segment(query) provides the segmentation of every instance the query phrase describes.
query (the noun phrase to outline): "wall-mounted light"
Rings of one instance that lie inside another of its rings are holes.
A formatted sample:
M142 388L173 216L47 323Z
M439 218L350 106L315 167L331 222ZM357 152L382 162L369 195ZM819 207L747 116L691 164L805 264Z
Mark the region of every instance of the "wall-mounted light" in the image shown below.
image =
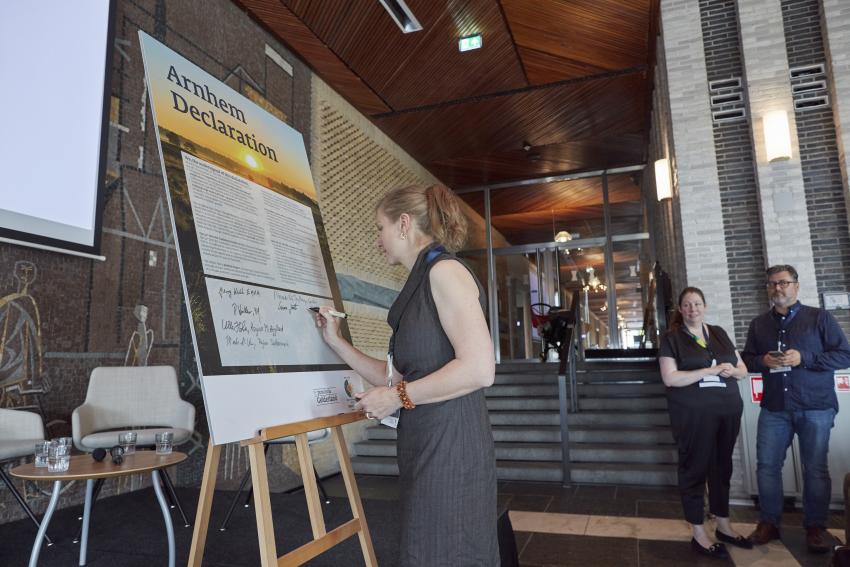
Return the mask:
M657 159L654 163L656 191L658 200L661 201L672 197L672 188L669 161L667 158Z
M783 110L775 110L765 114L763 118L763 127L765 143L765 148L768 162L791 159L792 153L790 131L787 112Z

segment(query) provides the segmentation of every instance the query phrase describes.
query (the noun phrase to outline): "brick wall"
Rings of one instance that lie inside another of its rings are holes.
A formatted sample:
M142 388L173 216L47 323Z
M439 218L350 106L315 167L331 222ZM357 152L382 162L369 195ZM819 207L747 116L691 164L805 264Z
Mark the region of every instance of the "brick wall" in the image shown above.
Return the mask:
M714 121L713 130L723 217L723 229L726 243L734 327L728 330L738 346L743 348L749 323L756 316L765 310L768 301L764 283L764 270L765 264L758 199L758 192L753 165L753 154L750 133L751 121L748 113L739 119L732 121ZM735 0L700 0L700 12L708 82L743 77Z
M796 111L796 117L800 154L809 220L818 293L850 290L850 235L832 108L807 109ZM820 4L818 0L782 0L782 9L789 68L825 63L825 54L821 26ZM850 310L833 311L846 333L850 334ZM801 282L801 285L813 285L815 282Z

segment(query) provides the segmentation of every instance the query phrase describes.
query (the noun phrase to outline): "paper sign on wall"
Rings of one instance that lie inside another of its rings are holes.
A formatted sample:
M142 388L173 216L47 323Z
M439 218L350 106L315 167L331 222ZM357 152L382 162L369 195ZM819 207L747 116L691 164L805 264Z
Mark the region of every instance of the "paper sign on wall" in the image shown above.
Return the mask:
M835 380L835 389L837 393L850 393L850 374L836 374L834 378Z
M749 374L750 381L751 399L752 403L757 404L762 401L763 393L763 378L761 374Z

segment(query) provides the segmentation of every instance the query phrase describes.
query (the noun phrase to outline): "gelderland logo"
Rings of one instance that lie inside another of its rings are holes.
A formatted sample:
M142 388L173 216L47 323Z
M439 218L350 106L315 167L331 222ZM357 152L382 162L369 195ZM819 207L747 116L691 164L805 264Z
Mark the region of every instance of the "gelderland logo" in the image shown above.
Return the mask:
M323 388L314 390L314 393L317 405L324 405L336 403L338 402L338 394L336 393L334 388Z

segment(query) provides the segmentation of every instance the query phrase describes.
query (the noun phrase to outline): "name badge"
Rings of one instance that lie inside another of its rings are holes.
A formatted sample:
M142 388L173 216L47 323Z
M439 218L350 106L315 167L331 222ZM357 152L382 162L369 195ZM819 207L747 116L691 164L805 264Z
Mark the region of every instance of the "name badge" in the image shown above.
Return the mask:
M398 426L400 415L400 410L397 410L396 412L380 420L380 423L389 427L396 429ZM387 358L387 375L388 387L392 387L393 367L393 355L388 351Z
M707 376L703 376L699 383L699 388L714 387L719 387L726 388L726 383L720 379L720 377L716 375L711 375Z
M789 366L784 366L778 368L770 369L770 373L779 373L790 372L793 368Z

